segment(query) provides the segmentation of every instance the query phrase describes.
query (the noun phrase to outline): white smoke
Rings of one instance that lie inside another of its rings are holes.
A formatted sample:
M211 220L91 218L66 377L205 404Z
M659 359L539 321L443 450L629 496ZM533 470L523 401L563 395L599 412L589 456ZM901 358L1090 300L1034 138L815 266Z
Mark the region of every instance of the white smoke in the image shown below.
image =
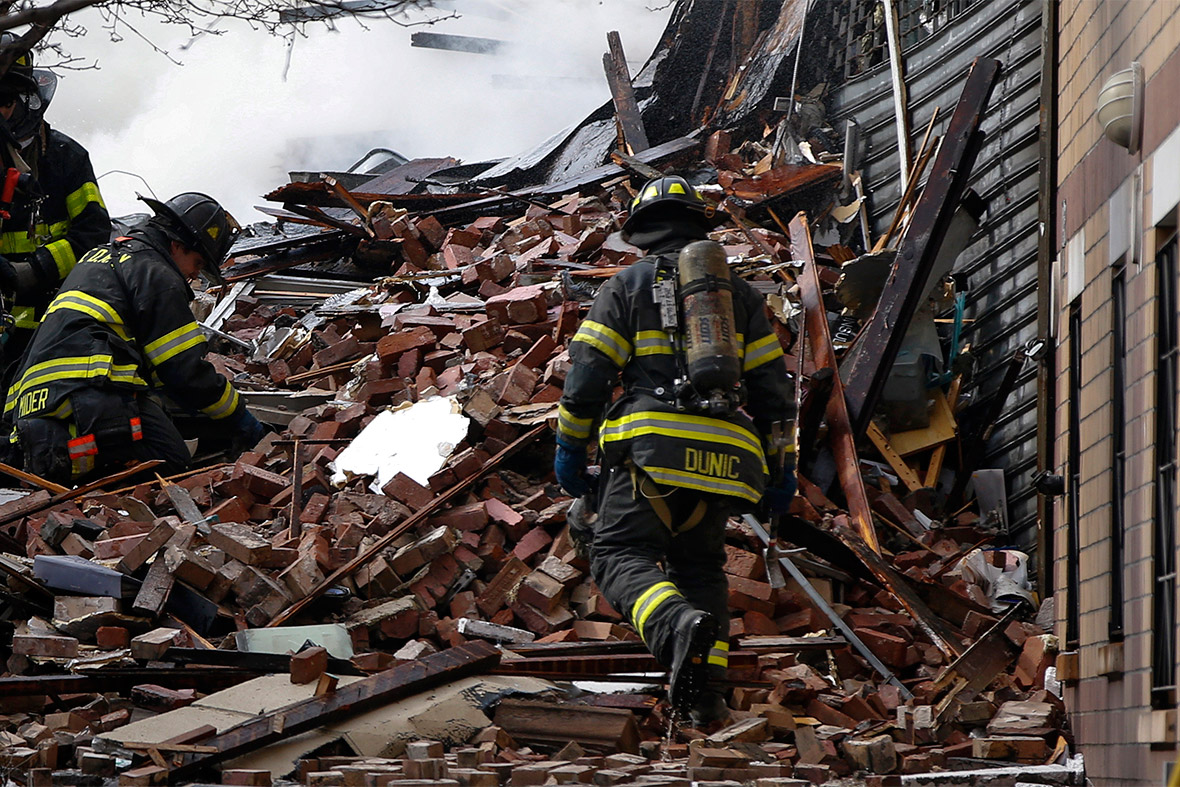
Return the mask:
M202 190L219 199L244 223L265 218L251 207L265 203L260 196L287 182L287 170L344 170L374 145L391 148L410 158L452 155L470 162L518 153L573 123L610 98L602 67L607 31L619 30L634 75L650 54L667 20L669 7L653 11L632 0L504 0L498 3L470 1L471 14L425 27L402 27L387 21L341 21L334 31L313 27L289 49L283 39L231 24L221 36L202 36L189 45L183 31L146 27L154 43L185 64L179 67L131 36L113 45L98 27L70 50L98 61L99 69L64 73L47 116L52 124L88 148L97 174L123 169L140 175L162 199L184 190ZM500 39L511 44L495 56L410 47L411 33L419 30ZM113 216L143 211L134 193L148 193L142 181L116 172L102 177L99 184Z

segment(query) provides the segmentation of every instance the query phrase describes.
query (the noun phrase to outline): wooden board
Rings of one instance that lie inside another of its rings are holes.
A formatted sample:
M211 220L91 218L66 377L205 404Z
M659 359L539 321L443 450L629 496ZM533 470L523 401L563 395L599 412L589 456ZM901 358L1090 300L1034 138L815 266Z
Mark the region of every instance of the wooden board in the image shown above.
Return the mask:
M933 398L934 405L931 413L930 424L926 428L896 432L888 435L888 440L893 449L901 456L907 457L952 441L957 437L957 424L950 406L944 393L936 388Z

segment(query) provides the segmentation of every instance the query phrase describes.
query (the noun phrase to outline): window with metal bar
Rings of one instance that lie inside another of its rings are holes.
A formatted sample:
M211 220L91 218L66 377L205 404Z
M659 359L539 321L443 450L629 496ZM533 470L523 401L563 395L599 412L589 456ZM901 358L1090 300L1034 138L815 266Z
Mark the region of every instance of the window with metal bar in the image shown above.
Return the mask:
M1069 306L1069 399L1067 441L1068 484L1066 501L1068 510L1065 569L1066 573L1066 646L1068 650L1077 650L1079 643L1080 611L1079 603L1080 519L1080 417L1082 338L1080 297Z
M1111 642L1120 641L1124 638L1124 565L1126 475L1125 429L1126 333L1126 282L1125 269L1120 265L1114 272L1112 284L1112 339L1111 406L1112 437L1110 539L1110 609L1108 625L1108 637Z
M845 33L845 48L843 53L837 53L837 67L843 67L845 79L871 70L876 66L889 60L885 21L886 7L882 0L851 0L847 4L846 21L835 28ZM898 18L898 37L903 51L929 38L981 0L894 0ZM838 8L844 4L831 4Z
M1155 508L1153 543L1153 591L1152 704L1158 708L1175 707L1176 618L1175 607L1176 574L1175 543L1176 505L1175 491L1176 477L1177 384L1180 380L1177 363L1180 346L1177 327L1177 242L1174 236L1156 255L1156 334L1158 354L1155 384L1155 449L1156 453Z

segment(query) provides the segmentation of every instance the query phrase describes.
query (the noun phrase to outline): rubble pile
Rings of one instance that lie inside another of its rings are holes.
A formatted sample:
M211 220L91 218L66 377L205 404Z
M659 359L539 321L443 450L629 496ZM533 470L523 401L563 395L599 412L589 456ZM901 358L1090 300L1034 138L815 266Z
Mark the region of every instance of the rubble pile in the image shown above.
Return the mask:
M1058 683L1056 641L1037 617L1023 554L1004 549L1003 507L977 466L988 417L960 424L965 347L935 316L955 301L940 268L933 287L921 276L903 288L893 260L920 257L926 225L946 225L959 200L930 188L906 196L889 236L871 244L862 199L849 191L833 135L814 133L788 161L777 139L739 140L717 131L702 142L686 137L561 184L509 193L493 188L428 190L454 160L416 161L349 192L332 178L282 188L280 219L315 229L242 242L233 286L201 318L214 337L212 360L277 430L246 450L211 457L193 472L166 479L123 473L77 490L43 489L0 506L0 597L13 635L0 690L0 766L20 784L192 783L220 772L222 784L382 785L484 787L578 783L687 785L689 781L783 787L867 774L880 785L1003 761L1028 767L995 770L994 784L1050 780L1076 781ZM791 369L801 377L800 491L779 535L800 551L774 556L792 575L781 588L764 560L768 536L755 517L733 518L727 532L730 620L729 720L715 729L692 729L663 703L662 670L596 588L566 526L570 499L553 483L551 431L569 359L565 349L599 284L643 254L616 234L638 185L671 166L702 174L729 220L713 234L730 256L731 269L763 292ZM886 381L897 347L879 329L913 321L921 327L912 355L937 357L934 368ZM275 272L311 261L352 262L372 275L356 287L310 277L266 281ZM942 173L971 169L945 144L931 166Z

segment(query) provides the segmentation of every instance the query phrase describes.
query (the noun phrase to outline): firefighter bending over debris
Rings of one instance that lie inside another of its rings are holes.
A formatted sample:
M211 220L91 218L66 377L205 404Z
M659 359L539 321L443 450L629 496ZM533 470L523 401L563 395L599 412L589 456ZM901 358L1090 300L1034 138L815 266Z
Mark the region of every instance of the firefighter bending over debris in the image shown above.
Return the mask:
M728 712L722 691L707 682L724 675L728 664L728 586L723 569L725 525L729 516L754 507L764 498L775 513L784 512L795 492L794 444L778 446L788 465L779 485L767 490L769 445L763 443L780 423L794 418L795 402L780 343L769 325L762 297L742 279L730 276L722 246L706 239L714 214L690 183L679 177L665 177L648 182L633 201L623 236L649 254L605 283L570 344L571 366L559 409L555 474L562 487L576 498L592 493L586 473L588 444L597 429L603 476L599 484L591 554L591 575L612 606L628 617L652 654L671 670L669 700L700 726L724 719ZM611 405L612 392L621 374L624 394Z
M163 203L142 197L156 215L124 237L88 252L74 267L38 328L5 401L5 421L15 424L14 439L27 471L60 483L128 462L162 459L167 473L185 469L191 456L175 425L149 390L158 386L178 406L202 412L250 446L266 433L229 381L204 358L207 343L188 305L194 296L188 282L199 274L223 284L220 267L238 232L238 224L214 199L200 193L183 193Z
M0 161L0 287L13 322L5 332L3 350L4 386L8 386L38 321L59 287L83 253L110 240L111 224L86 150L74 140L51 127L42 119L56 89L56 77L48 71L33 68L31 51L20 56L0 79ZM16 42L13 33L0 35L0 51Z

